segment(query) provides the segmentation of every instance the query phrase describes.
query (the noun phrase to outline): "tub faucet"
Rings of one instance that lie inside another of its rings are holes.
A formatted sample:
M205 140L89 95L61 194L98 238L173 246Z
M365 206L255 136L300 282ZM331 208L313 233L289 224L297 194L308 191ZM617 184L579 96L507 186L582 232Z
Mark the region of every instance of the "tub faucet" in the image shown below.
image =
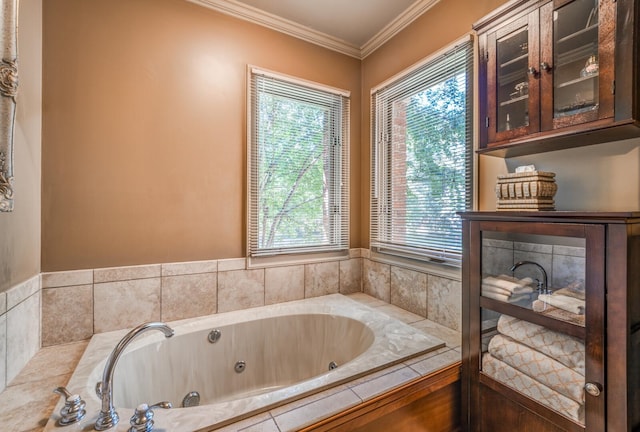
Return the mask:
M541 272L543 277L543 281L540 281L540 279L536 279L538 284L537 289L540 294L549 294L547 274L543 267L539 264L535 262L531 261L519 261L510 268L510 270L512 273L519 267L527 264L536 266Z
M95 424L95 429L99 431L106 430L118 424L119 418L113 404L112 390L113 376L116 364L120 356L124 350L132 340L145 331L155 329L163 332L166 338L174 336L174 330L163 323L159 322L150 322L141 324L130 331L121 339L111 353L107 360L103 374L102 381L97 383L96 388L96 394L101 400L101 411Z

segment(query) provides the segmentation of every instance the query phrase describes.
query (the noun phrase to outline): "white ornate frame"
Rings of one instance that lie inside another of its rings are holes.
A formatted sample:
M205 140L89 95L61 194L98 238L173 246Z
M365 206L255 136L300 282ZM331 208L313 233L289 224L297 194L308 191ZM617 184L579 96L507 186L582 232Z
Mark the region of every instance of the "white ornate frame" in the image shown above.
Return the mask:
M0 24L1 59L0 64L0 212L11 212L13 208L13 198L14 194L13 183L13 141L16 110L16 98L18 86L17 47L17 38L18 0L1 0L1 6L2 18Z

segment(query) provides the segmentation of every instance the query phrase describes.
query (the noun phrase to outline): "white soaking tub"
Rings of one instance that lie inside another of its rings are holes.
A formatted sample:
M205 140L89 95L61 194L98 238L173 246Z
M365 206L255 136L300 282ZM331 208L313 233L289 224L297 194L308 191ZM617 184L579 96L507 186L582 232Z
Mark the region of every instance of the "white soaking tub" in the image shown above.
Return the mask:
M444 343L384 314L338 294L167 323L176 333L168 339L159 331L144 332L126 348L116 365L113 382L113 403L121 420L111 431L126 431L129 427L129 420L138 404L170 401L174 407L168 410L154 409L155 430L178 431L211 430L254 414L348 381L423 353L442 347ZM101 405L94 386L101 380L107 357L127 330L94 335L67 386L70 392L79 394L86 402L87 415L81 422L65 427L65 431L86 430L96 421ZM195 392L199 395L199 406L183 407L184 397ZM62 404L60 400L45 430L61 430L54 425Z

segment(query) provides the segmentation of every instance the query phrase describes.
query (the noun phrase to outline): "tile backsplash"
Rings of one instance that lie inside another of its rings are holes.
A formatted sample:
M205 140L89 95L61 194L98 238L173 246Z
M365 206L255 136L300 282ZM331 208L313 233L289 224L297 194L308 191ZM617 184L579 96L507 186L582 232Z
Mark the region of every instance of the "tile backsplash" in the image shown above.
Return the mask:
M488 275L511 274L510 269L514 263L521 261L532 261L542 266L547 274L549 287L554 289L561 288L573 283L583 287L585 283L585 269L586 259L584 247L521 241L513 241L501 239L483 238L482 267L483 274ZM514 276L522 278L527 276L536 279L541 279L540 273L535 267L523 266L515 270Z
M362 258L358 256L339 261L261 268L247 268L245 259L232 259L160 264L49 273L42 274L42 320L43 326L42 345L47 346L87 339L93 334L132 327L144 321L170 321L225 312L341 292L346 294L361 291Z
M145 321L171 321L337 293L349 294L362 292L459 332L461 316L461 281L369 259L368 250L353 249L346 259L263 268L248 268L245 258L174 263L42 273L0 294L0 392L4 389L41 347L85 340L97 333L133 327Z

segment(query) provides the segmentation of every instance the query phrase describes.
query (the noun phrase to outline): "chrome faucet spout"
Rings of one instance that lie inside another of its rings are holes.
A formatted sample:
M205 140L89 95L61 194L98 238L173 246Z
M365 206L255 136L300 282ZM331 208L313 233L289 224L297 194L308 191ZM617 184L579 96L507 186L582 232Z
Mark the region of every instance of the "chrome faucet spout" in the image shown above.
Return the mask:
M544 294L548 294L549 292L548 285L548 281L547 274L544 268L539 264L535 262L531 261L519 261L510 268L510 270L512 273L518 268L523 265L531 265L535 266L539 269L542 274L543 278L542 282L537 278L538 284L538 289L539 293Z
M174 330L165 324L160 322L148 322L140 325L134 328L125 335L118 343L111 353L107 360L101 381L96 384L96 394L101 400L101 411L95 424L95 429L99 431L106 430L116 425L119 421L119 417L113 405L112 389L114 370L120 356L131 341L141 334L149 330L157 330L162 332L168 338L174 335Z

